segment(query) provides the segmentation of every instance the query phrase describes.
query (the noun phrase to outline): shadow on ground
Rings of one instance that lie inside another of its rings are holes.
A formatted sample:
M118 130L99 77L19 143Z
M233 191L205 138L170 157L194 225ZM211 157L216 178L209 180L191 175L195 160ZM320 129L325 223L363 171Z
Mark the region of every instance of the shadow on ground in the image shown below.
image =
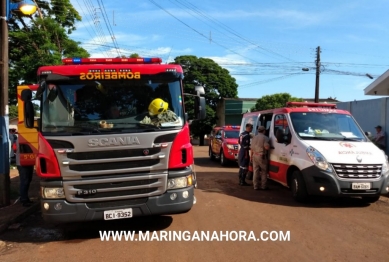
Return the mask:
M207 172L196 170L198 189L206 192L219 193L251 201L277 205L301 207L314 208L361 208L371 205L360 198L340 198L318 197L311 197L307 203L299 203L294 200L289 189L278 183L268 179L268 184L271 190L267 191L254 191L251 180L246 182L250 182L250 186L245 186L243 187L238 185L239 180L238 175L238 165L234 163L222 168L218 159L212 161L208 156L208 148L204 147L196 147L195 165L202 168L210 168Z
M253 201L263 203L286 206L313 208L363 208L371 205L360 198L340 198L318 197L311 197L308 202L304 203L296 202L292 197L291 190L278 183L268 179L268 185L271 190L265 191L257 191L253 189L252 181L245 180L251 185L247 186L238 186L239 181L237 168L230 171L224 171L219 173L211 172L196 172L198 186L198 190L211 193L219 194L223 194L249 201Z
M99 231L117 231L150 232L163 230L169 227L174 219L170 216L160 216L136 217L129 219L124 219L112 221L95 221L89 222L58 225L51 224L43 221L41 217L41 213L37 212L26 219L14 229L9 230L0 236L0 241L26 243L41 243L55 241L64 241L63 243L70 241L71 243L80 242L90 239L100 238L100 234Z

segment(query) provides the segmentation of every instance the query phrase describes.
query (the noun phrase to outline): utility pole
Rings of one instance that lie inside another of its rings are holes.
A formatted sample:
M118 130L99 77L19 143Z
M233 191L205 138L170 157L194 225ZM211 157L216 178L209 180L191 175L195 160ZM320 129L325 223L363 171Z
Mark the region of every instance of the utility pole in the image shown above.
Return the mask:
M316 61L316 77L315 94L315 103L318 103L319 101L319 91L320 73L320 66L321 68L320 59L320 46L318 46L317 49L317 57L315 63Z
M8 74L8 42L7 3L8 0L1 0L0 13L0 70L0 139L0 206L8 206L10 203L10 181L9 136L9 131L8 124L9 126L8 105L8 89L9 85Z

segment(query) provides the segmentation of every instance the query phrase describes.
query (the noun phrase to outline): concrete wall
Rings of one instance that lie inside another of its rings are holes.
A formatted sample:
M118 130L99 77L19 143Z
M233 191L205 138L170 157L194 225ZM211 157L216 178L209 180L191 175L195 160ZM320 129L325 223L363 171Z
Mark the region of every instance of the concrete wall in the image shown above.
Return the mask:
M337 107L340 109L348 110L353 116L364 131L372 132L371 133L374 137L376 133L374 126L381 125L386 136L386 143L387 147L386 152L388 155L388 139L389 117L389 98L380 98L378 99L374 99L358 101L343 102L337 103Z

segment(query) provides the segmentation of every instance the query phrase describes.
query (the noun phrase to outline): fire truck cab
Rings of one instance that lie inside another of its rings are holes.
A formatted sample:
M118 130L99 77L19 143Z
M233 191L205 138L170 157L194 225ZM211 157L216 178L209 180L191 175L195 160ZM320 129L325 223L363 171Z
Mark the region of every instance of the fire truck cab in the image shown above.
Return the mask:
M257 133L256 128L263 125L266 129L266 135L270 138L271 146L269 153L269 178L291 189L293 197L298 201L304 201L310 196L353 197L360 197L370 203L377 201L381 195L388 194L389 190L389 169L388 156L370 141L353 117L348 111L337 109L335 104L294 102L287 102L286 107L256 112L245 113L243 117L241 127L245 126L246 122L251 122L254 126L253 132Z
M47 222L64 223L99 220L121 219L141 216L175 214L189 211L195 203L196 174L194 168L193 148L190 142L188 115L185 110L183 84L184 73L182 67L176 64L162 64L161 58L65 58L62 65L46 66L39 67L37 72L39 84L34 98L30 88L20 89L21 102L18 109L23 108L23 128L31 130L31 137L37 141L38 152L26 152L26 159L36 165L36 173L40 177L42 218ZM195 94L190 94L188 98L194 102L194 118L198 120L206 118L204 91L203 86L195 86ZM34 126L34 107L32 103L36 98L39 102L40 108L39 118Z
M209 156L211 160L220 159L220 164L224 166L231 162L236 162L238 158L238 143L240 126L235 126L227 125L229 126L215 127L212 132L210 139L209 152Z

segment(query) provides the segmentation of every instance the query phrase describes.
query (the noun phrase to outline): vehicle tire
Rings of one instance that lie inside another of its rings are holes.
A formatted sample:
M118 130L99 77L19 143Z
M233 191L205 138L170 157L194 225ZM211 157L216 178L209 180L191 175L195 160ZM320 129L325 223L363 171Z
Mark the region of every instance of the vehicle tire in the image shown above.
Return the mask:
M228 164L228 159L226 159L224 153L222 149L220 152L220 162L222 166L227 166Z
M213 159L214 161L215 157L210 146L209 147L209 156L212 161Z
M293 198L298 202L302 202L303 203L307 201L308 199L308 195L303 177L300 171L299 170L295 170L292 175L291 184L291 189Z
M380 196L369 197L365 196L367 197L362 197L363 200L368 203L374 203L378 201L380 197Z

